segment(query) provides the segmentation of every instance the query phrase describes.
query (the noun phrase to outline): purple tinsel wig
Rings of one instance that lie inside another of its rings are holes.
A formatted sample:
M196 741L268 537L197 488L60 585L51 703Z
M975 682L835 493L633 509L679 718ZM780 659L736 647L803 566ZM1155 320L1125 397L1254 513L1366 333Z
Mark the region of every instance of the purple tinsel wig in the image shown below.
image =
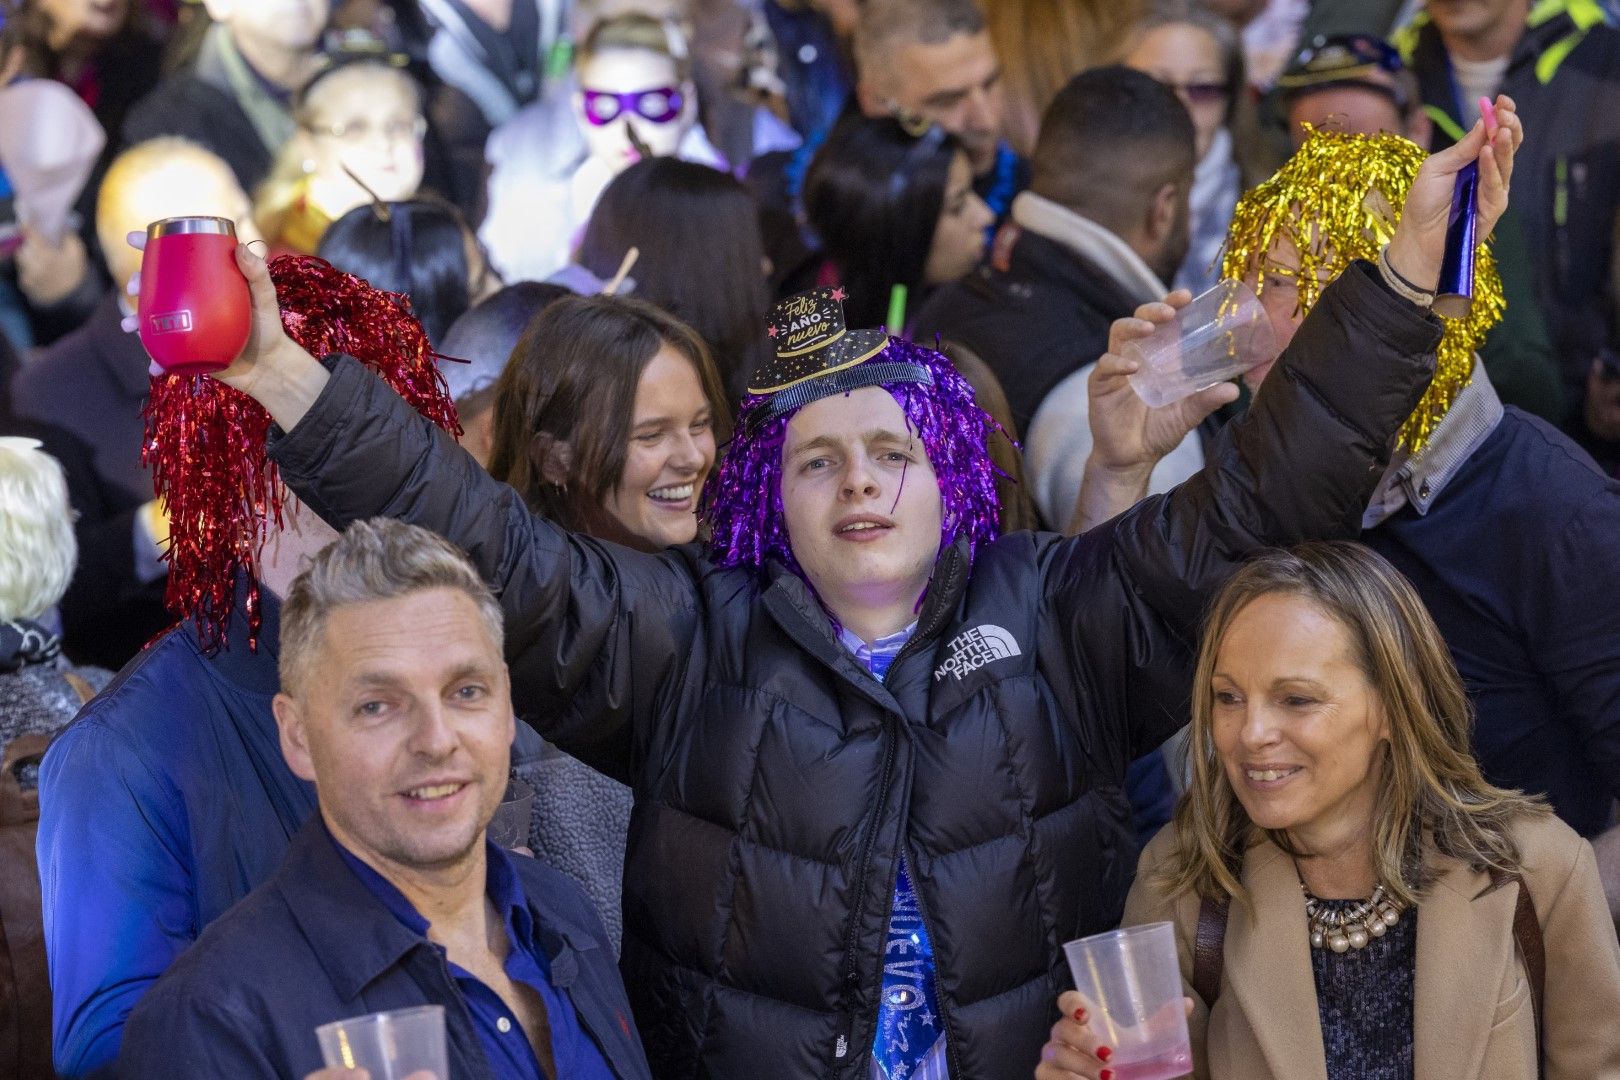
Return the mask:
M883 385L900 404L913 431L919 435L938 482L942 503L941 548L966 535L971 549L999 534L1000 505L995 485L997 472L988 451L989 439L1000 426L976 404L973 389L944 355L913 343L892 337L884 350L866 362L909 362L929 369L934 385L899 383ZM782 499L782 449L793 412L767 421L755 431L749 420L770 398L750 395L742 404L732 441L714 479L704 486L703 516L712 531L711 554L716 566L761 569L773 558L803 576L790 548Z

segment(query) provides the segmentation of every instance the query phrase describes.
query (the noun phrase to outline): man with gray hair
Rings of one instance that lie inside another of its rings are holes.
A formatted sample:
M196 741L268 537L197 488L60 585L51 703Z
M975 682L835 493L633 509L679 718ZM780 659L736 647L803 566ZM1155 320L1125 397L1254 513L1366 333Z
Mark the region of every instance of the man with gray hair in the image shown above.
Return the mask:
M975 174L975 189L1000 219L1029 180L1027 166L1003 139L1005 99L1001 65L993 47L984 13L974 0L868 0L862 7L853 42L857 73L856 98L863 115L893 117L920 136L933 123L960 139Z
M314 783L319 810L296 836L272 878L214 924L147 993L130 1018L119 1067L124 1076L300 1077L321 1068L314 1028L363 1012L433 1004L445 1006L451 1076L535 1076L625 1080L650 1076L607 936L584 893L567 877L531 859L511 858L484 835L505 791L514 726L500 608L464 554L430 532L395 520L357 521L295 580L283 608L279 692L273 702L283 755L294 774Z

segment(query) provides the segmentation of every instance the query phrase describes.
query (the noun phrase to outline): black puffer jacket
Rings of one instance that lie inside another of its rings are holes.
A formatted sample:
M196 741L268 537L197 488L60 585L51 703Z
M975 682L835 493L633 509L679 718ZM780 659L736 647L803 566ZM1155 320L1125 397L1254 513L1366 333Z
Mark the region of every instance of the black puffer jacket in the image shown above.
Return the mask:
M437 529L467 550L501 595L518 712L570 752L630 780L637 792L625 873L623 969L654 1070L661 1078L866 1078L885 934L898 858L905 853L935 945L939 988L955 1078L1027 1077L1052 1019L1054 995L1066 981L1060 943L1116 922L1131 869L1127 809L1119 788L1127 765L1183 723L1196 625L1203 601L1245 554L1264 544L1354 535L1394 433L1427 384L1439 330L1359 264L1329 289L1247 417L1230 428L1209 469L1183 486L1078 539L1020 532L982 548L971 567L961 547L941 553L915 635L880 685L839 644L822 609L799 578L780 570L762 582L709 566L696 546L651 557L565 533L542 520L351 360L339 359L317 404L272 450L289 485L329 521L390 514Z

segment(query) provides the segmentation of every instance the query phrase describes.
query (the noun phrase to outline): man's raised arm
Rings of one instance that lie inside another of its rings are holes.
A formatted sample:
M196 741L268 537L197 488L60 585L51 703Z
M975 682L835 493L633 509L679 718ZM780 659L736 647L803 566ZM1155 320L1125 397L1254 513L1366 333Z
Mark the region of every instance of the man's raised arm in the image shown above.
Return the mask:
M1357 262L1328 286L1297 332L1247 414L1227 428L1204 470L1168 494L1147 498L1132 511L1067 543L1048 580L1049 607L1055 612L1118 611L1129 626L1129 640L1177 644L1135 658L1135 672L1093 672L1093 683L1123 684L1120 710L1151 748L1185 721L1187 647L1196 637L1205 601L1249 554L1264 547L1358 536L1365 507L1388 464L1397 432L1416 406L1432 377L1441 328L1438 318L1393 286L1371 263ZM1497 109L1502 122L1489 146L1481 126L1452 148L1429 158L1417 175L1385 258L1407 281L1438 281L1456 173L1475 159L1480 168L1479 225L1483 235L1505 211L1513 153L1522 135L1511 101L1503 98ZM1089 652L1077 638L1074 655L1083 659ZM1143 424L1154 410L1140 410Z
M253 321L248 344L232 365L214 377L260 402L275 420L267 450L287 486L328 523L340 529L357 520L381 515L429 528L466 551L502 604L515 706L562 747L623 779L631 721L638 730L653 717L631 715L632 704L668 700L658 692L694 654L698 604L693 576L677 553L655 557L575 535L533 514L513 488L493 478L444 431L422 416L354 358L338 354L317 360L285 333L265 262L239 244L236 257L253 293Z

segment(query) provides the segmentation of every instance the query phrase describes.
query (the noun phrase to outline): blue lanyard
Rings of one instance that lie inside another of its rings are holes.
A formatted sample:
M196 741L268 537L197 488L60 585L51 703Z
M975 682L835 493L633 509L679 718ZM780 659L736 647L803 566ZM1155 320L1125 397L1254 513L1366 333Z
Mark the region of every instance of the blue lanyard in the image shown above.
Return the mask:
M996 159L993 168L994 179L988 191L983 197L986 204L995 215L998 223L1004 218L1016 193L1018 156L1009 145L1004 142L998 146Z

